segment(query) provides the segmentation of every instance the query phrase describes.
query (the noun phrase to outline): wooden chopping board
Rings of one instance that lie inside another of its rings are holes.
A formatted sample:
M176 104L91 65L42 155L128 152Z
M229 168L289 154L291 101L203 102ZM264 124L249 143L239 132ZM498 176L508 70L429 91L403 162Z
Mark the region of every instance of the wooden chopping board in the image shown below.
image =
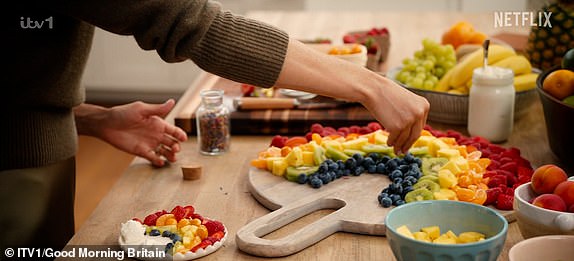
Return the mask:
M385 229L384 220L387 214L393 208L383 208L378 204L377 195L391 183L387 176L378 174L363 174L359 176L350 176L338 179L318 189L288 181L281 177L275 176L266 171L251 168L248 175L248 183L250 192L256 200L266 207L274 211L253 221L242 228L237 232L236 241L239 248L243 251L257 256L272 257L286 256L302 250L310 246L336 232L345 232L380 236L385 235ZM335 211L291 234L282 238L271 240L262 237L306 215L322 209L331 209ZM514 221L514 216L510 210L501 212L509 222Z

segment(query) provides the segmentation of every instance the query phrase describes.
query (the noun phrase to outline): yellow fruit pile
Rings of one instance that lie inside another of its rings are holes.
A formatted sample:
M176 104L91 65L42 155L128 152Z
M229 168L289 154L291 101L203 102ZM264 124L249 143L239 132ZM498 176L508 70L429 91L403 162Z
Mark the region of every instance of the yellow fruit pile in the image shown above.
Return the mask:
M449 230L445 233L441 234L439 226L434 226L424 227L419 230L421 231L413 232L405 225L403 225L397 228L397 232L404 236L414 239L422 241L431 243L444 244L463 244L476 242L481 241L485 239L485 235L481 233L472 231L467 232L463 232L458 235L456 235L453 231Z
M507 68L511 69L514 73L514 84L516 92L533 89L536 85L536 80L538 74L532 72L532 66L526 57L518 54L511 48L501 45L494 44L489 47L488 58L488 62L489 66L493 66ZM481 48L465 56L451 69L441 78L434 91L445 92L464 95L468 94L472 84L472 80L473 70L483 66L483 49Z

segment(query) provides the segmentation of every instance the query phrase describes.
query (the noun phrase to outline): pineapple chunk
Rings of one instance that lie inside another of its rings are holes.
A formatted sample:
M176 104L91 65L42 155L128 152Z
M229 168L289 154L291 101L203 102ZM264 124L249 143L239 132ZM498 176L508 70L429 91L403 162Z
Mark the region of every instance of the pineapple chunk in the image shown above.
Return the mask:
M456 175L457 174L461 172L461 170L457 163L455 161L451 160L450 160L443 166L442 166L440 170L445 170L443 169L450 170L451 173Z
M414 236L410 230L406 225L403 225L399 227L398 226L397 231L398 233L404 236L414 239Z
M314 152L312 151L303 151L302 154L303 165L308 166L313 166L315 165L314 158Z
M460 153L458 149L444 148L437 150L437 156L440 157L444 157L450 159L461 156L460 155Z
M436 239L440 236L440 227L438 226L431 226L427 227L424 227L420 230L423 232L427 233L427 234L431 240L435 240Z
M451 147L443 141L437 138L429 142L427 146L429 150L430 155L433 157L437 157L437 152L441 149L447 149Z
M427 147L430 142L435 139L437 138L433 136L420 136L415 142L413 145L413 147Z
M431 242L441 244L456 244L457 242L457 240L453 238L452 238L446 234L444 234L440 236Z
M441 188L440 191L434 192L433 195L435 199L440 200L457 200L457 197L456 192L451 189L445 188Z
M279 160L277 160L273 161L272 170L272 174L278 176L284 176L287 168L288 166L287 161L283 159Z
M421 241L430 242L428 243L432 242L430 238L426 232L420 231L418 231L413 233L414 238Z
M343 142L344 143L341 143L343 149L341 149L339 150L348 149L361 150L361 149L364 145L368 144L368 138L362 137L356 139Z
M289 152L285 158L286 163L290 166L298 167L303 165L304 163L303 156L303 152L301 148L299 147L294 147L291 152Z
M468 160L461 156L459 156L452 159L451 160L463 171L469 170L469 167Z
M485 235L481 233L477 232L471 232L464 232L459 234L457 242L460 243L468 243L477 242L485 239Z
M458 184L458 180L457 178L450 170L446 169L443 169L439 170L438 175L439 184L441 188L447 188L445 189L451 188L457 185Z

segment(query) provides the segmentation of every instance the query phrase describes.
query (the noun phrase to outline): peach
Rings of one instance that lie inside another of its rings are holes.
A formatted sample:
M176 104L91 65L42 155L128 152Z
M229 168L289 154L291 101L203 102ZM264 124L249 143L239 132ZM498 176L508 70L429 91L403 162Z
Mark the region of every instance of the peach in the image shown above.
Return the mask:
M554 193L562 198L568 207L574 205L574 181L565 181L561 183L555 188Z
M543 208L551 210L560 211L565 212L567 208L565 203L563 199L559 196L554 194L544 194L537 196L533 201L533 205Z
M562 182L567 180L568 176L561 168L555 165L551 164L547 164L539 167L535 170L532 176L531 181L531 186L534 192L539 195L543 194L552 193L558 184Z

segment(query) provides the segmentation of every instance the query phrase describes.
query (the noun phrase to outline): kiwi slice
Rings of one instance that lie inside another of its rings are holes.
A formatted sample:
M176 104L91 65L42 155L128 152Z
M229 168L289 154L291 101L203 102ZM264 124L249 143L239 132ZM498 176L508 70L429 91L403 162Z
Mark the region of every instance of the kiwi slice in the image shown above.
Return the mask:
M314 173L318 170L319 166L302 166L298 167L288 166L286 170L286 176L287 180L291 181L296 182L300 174L304 174L309 175Z
M419 182L423 180L429 180L438 184L439 183L438 176L434 175L425 175L418 179Z
M429 179L425 179L427 180L420 180L416 183L413 185L413 189L416 190L420 188L424 188L430 191L431 192L436 192L440 190L440 186L438 183L434 182Z
M423 175L438 175L438 170L448 162L448 158L438 157L431 157L427 158L423 158L422 160L422 164L421 169L423 173Z
M405 201L408 203L416 201L430 200L434 199L433 193L427 189L425 188L419 188L409 192L405 195Z

